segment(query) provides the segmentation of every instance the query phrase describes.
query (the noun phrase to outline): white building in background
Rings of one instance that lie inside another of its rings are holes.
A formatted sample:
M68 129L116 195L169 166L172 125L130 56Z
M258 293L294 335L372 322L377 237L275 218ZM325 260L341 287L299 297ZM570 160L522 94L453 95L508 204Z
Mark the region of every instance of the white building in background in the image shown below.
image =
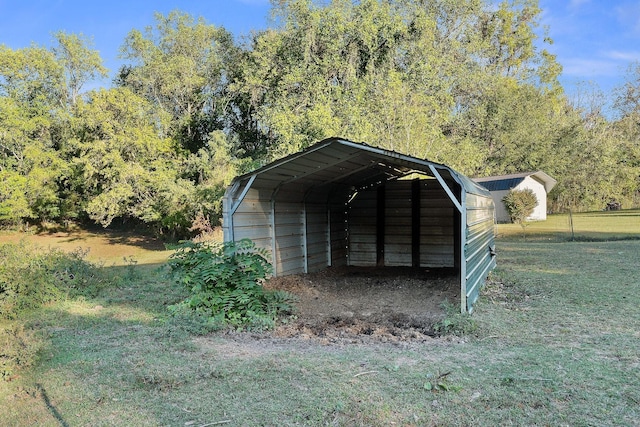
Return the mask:
M498 176L476 178L472 179L489 190L494 200L495 206L496 221L500 223L511 221L509 214L502 200L511 189L520 190L531 189L534 193L538 201L538 203L528 220L535 221L546 220L547 216L547 195L557 183L557 181L542 171L537 171Z

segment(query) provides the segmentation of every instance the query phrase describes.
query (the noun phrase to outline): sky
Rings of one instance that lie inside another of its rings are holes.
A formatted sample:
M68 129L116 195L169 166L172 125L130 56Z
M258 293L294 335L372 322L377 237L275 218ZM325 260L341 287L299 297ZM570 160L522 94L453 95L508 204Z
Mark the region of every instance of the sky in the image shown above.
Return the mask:
M606 95L611 94L614 89L624 84L630 66L640 60L640 1L636 0L538 0L542 10L541 33L545 28L554 43L546 48L555 55L557 60L563 66L563 73L560 80L569 96L576 95L584 85L594 85Z
M118 52L128 32L134 29L142 29L153 24L155 11L166 14L173 10L179 10L196 17L203 17L208 23L224 27L238 37L249 35L251 31L265 29L270 24L269 13L271 8L269 0L89 0L0 0L0 43L14 49L29 47L32 43L50 48L53 44L53 33L61 30L90 37L113 78L119 66ZM569 96L577 97L587 88L597 88L607 96L617 87L623 84L629 66L640 59L640 0L538 0L542 11L539 33L541 41L545 31L554 42L551 46L545 45L563 67L563 73L560 80ZM109 85L109 79L104 84Z

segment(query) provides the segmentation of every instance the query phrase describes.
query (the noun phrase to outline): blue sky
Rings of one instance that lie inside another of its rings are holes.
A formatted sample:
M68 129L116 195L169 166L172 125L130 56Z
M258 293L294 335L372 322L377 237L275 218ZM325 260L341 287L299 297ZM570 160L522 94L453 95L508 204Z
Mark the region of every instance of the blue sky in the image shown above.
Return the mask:
M154 12L166 13L177 9L195 16L202 16L207 22L224 27L239 37L248 34L253 29L267 28L270 6L269 0L156 0L152 1L132 0L103 0L99 1L85 0L0 0L0 43L14 49L26 47L33 43L48 47L52 45L52 34L60 29L70 33L80 33L93 38L95 49L99 50L106 65L114 76L120 63L117 57L119 48L128 32L134 28L141 29L152 24ZM568 94L574 94L580 82L592 82L607 94L615 87L621 85L627 69L634 61L640 60L640 0L539 0L542 11L542 23L555 43L548 49L556 55L564 70L561 80Z
M640 60L640 0L539 0L542 11L542 25L548 29L548 34L555 43L547 49L557 56L557 60L563 67L562 82L568 94L575 93L575 86L581 82L594 82L605 94L624 83L624 78L630 65Z

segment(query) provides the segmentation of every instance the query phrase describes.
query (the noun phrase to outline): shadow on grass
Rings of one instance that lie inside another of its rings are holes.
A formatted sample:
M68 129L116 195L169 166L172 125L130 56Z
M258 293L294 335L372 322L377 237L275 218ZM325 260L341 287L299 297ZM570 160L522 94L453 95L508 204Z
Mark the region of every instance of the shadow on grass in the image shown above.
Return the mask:
M634 211L621 211L613 212L615 211L605 212L599 212L587 213L581 215L584 217L600 217L604 218L617 217L636 217L640 218L640 210L636 210Z
M120 233L115 233L111 232L105 237L110 244L116 245L122 245L137 246L149 251L163 251L167 250L165 242L164 242L159 239L149 236L143 236L132 232Z
M56 224L45 227L38 227L37 231L34 235L43 238L50 238L64 243L83 242L90 242L95 239L102 240L108 244L115 245L121 245L136 246L142 249L150 251L162 251L166 250L165 243L163 239L153 236L149 230L132 227L112 227L106 228L96 225L72 225L68 226ZM169 239L168 244L173 242Z
M54 418L59 422L62 427L68 427L69 425L63 417L52 403L44 387L39 383L37 383L36 386L42 396L44 402L47 408Z
M20 379L26 386L36 389L39 402L59 426L105 424L121 426L140 425L183 425L192 419L188 412L176 419L174 407L167 407L165 399L155 395L176 390L186 383L192 383L200 378L194 364L184 364L184 352L190 350L190 336L173 331L155 319L155 313L131 306L111 304L107 306L96 305L101 299L67 302L43 310L38 321L40 327L47 333L50 343L37 368ZM30 425L19 413L29 414L28 406L36 403L26 398L17 402L12 415L18 419L9 419L9 425ZM39 423L47 421L40 416Z
M640 240L640 231L635 233L584 232L572 234L571 232L539 232L522 234L499 234L495 237L500 241L531 243L539 243L543 242L554 243L581 242L599 242L622 241L629 241Z

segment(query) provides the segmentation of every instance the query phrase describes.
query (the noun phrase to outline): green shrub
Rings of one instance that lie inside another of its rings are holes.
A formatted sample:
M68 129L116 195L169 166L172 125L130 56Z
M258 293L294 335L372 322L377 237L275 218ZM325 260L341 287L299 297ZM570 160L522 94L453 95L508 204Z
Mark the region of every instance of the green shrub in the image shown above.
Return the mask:
M203 314L207 319L207 328L211 328L213 324L230 325L236 327L254 329L269 329L274 326L278 314L291 310L292 297L287 293L279 291L268 291L263 288L262 284L271 273L272 269L264 250L256 248L252 241L245 239L238 242L217 243L197 242L186 242L177 247L177 251L170 257L169 264L171 274L176 282L186 287L191 295L180 304L170 307L173 313L183 316L185 306L195 312L199 318Z
M44 341L34 331L27 329L20 323L14 324L0 325L0 379L6 379L12 376L20 369L30 367L36 362L39 351L44 347Z
M87 253L81 250L70 253L55 249L44 250L22 242L17 244L12 243L0 245L0 318L14 319L23 311L37 308L47 303L69 296L83 295L89 297L94 296L111 281L100 267L83 260Z
M517 190L513 190L512 188L502 200L513 223L515 223L523 225L527 219L533 212L538 203L535 193L531 189Z

